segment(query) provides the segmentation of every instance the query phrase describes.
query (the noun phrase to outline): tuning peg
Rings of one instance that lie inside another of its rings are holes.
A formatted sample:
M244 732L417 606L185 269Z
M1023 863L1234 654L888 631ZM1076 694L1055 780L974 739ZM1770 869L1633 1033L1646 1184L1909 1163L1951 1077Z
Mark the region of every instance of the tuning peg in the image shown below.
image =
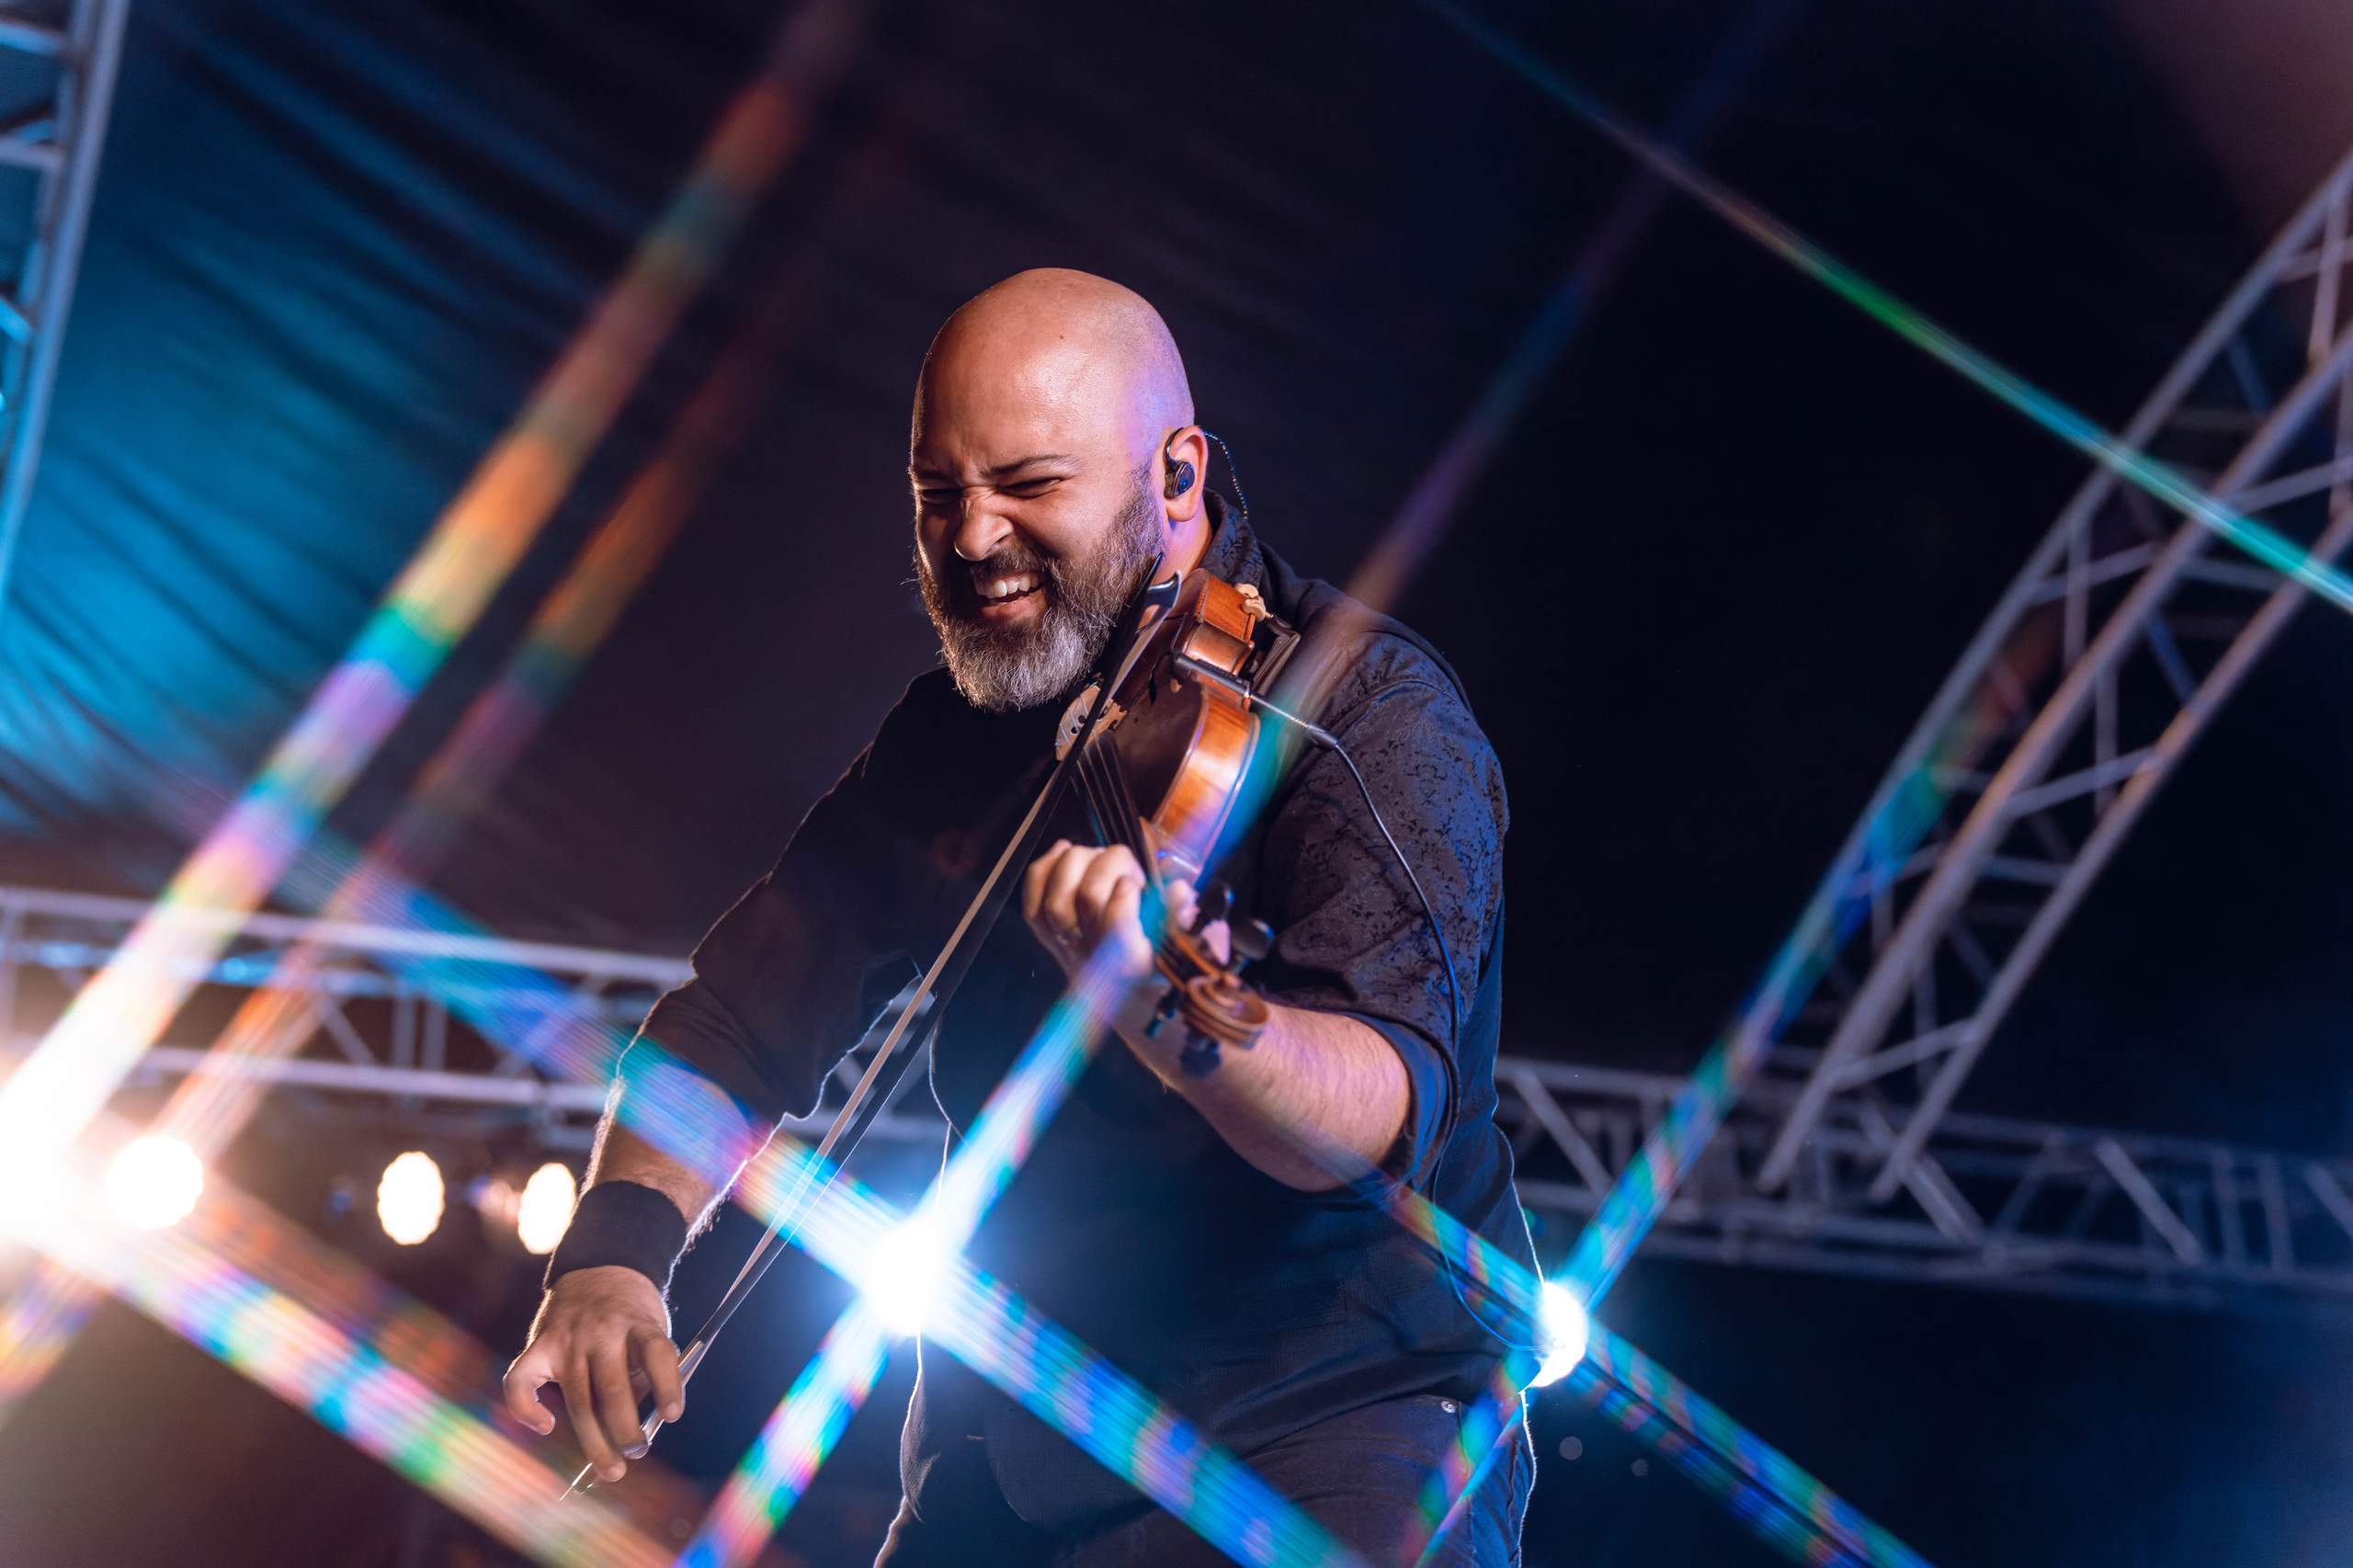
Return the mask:
M1193 934L1199 935L1211 926L1229 918L1233 906L1234 895L1230 885L1220 880L1211 879L1196 890L1196 913L1190 927Z
M1231 927L1232 949L1238 959L1246 962L1261 961L1271 952L1275 940L1275 932L1265 920L1254 918Z

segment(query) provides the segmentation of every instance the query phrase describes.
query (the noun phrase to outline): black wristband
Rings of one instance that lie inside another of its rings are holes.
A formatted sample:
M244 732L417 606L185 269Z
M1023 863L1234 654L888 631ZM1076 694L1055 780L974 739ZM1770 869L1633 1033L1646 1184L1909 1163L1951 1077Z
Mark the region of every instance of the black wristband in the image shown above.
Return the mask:
M567 1229L551 1258L544 1281L551 1286L562 1275L585 1268L613 1266L631 1267L649 1278L666 1295L673 1268L688 1240L688 1223L672 1199L654 1187L627 1181L611 1181L594 1184L581 1197Z

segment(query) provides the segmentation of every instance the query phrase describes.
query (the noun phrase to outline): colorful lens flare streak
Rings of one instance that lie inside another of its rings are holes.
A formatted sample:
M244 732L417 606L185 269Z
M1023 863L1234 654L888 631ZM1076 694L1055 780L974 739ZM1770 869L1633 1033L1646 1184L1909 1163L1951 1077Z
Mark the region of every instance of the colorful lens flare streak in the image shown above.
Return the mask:
M1423 474L1347 585L1348 595L1377 612L1392 613L1407 584L1444 536L1465 494L1479 480L1529 401L1587 318L1588 307L1612 282L1620 267L1646 234L1666 197L1666 186L1647 170L1626 191L1571 267L1558 279L1509 355ZM1670 143L1682 148L1699 141L1793 6L1795 0L1756 0L1680 104L1669 129Z
M876 1312L860 1303L837 1321L743 1458L704 1518L700 1531L676 1560L681 1568L729 1568L754 1561L807 1487L880 1376L893 1335Z
M390 964L422 993L433 995L483 1033L560 1077L597 1084L611 1080L628 1040L620 1031L582 1010L577 997L542 971L506 962L463 956L469 941L484 934L432 896L384 871L364 878L357 874L358 859L329 833L321 833L298 860L289 891L325 897L329 889L347 890L357 913L424 937L411 956L393 955ZM716 1183L727 1180L757 1139L745 1128L732 1146L710 1131L722 1108L693 1077L646 1046L631 1058L630 1077L641 1085L632 1104L633 1124L667 1148L694 1150ZM88 1308L88 1289L74 1277L44 1267L0 1316L0 1416L7 1414L63 1354ZM281 1018L304 998L289 991L275 997L269 1017ZM225 1142L233 1129L208 1120L195 1124L197 1133ZM235 1061L223 1057L219 1076L242 1083Z
M1079 1445L1242 1562L1277 1565L1345 1563L1354 1560L1244 1467L994 1281L975 1281L964 1265L944 1258L941 1304L926 1333L1012 1395L1064 1429ZM593 1078L610 1073L618 1034L579 1015L570 993L537 972L475 961L422 959L417 967L438 977L430 988L500 1039L561 1072ZM949 1210L972 1215L1005 1181L1083 1065L1089 1037L1083 1006L1062 1004L996 1099L1008 1112L978 1144ZM641 1040L628 1052L620 1112L634 1129L722 1184L733 1176L738 1160L708 1131L712 1106L695 1077ZM846 1176L824 1187L799 1240L813 1255L854 1282L863 1277L869 1259L904 1222L885 1205ZM744 1176L741 1200L756 1213L773 1215L818 1175L811 1148L780 1134ZM783 1414L777 1433L837 1432L820 1400L810 1414ZM846 1389L859 1379L854 1355L836 1354L828 1376ZM448 927L455 919L419 892L407 909ZM763 1468L767 1475L790 1478L789 1444ZM990 1342L990 1331L1019 1327L1021 1344ZM965 1310L982 1314L979 1327L960 1327L955 1321ZM813 1469L826 1449L816 1445L803 1460Z
M1972 347L1796 231L1637 131L1556 69L1449 0L1426 2L1451 25L1646 166L1802 272L2129 483L2185 513L2242 551L2341 607L2353 609L2353 582L2325 560L2214 498L2170 467L2121 442L2103 427ZM1823 967L1868 908L1893 868L1900 867L1941 807L1943 791L1926 765L1875 805L1865 837L1843 858L1779 951L1734 1028L1716 1043L1581 1238L1564 1278L1583 1298L1597 1305L1768 1050L1779 1028L1806 1002ZM2317 385L2353 354L2349 334L2307 382Z
M1311 1524L1303 1538L1283 1504L1230 1457L1196 1458L1203 1445L1136 1389L991 1281L972 1281L951 1264L945 1317L931 1331L936 1342L960 1355L1114 1469L1247 1562L1325 1562ZM790 1506L872 1383L881 1355L879 1322L842 1326L771 1423L763 1450L751 1455L704 1541L741 1562L782 1514L761 1512L772 1497ZM419 956L412 974L483 1026L561 1073L594 1079L607 1074L621 1043L618 1031L577 1015L573 997L548 976L511 966ZM1086 1007L1065 1001L993 1100L987 1126L974 1125L973 1156L955 1167L957 1198L945 1206L972 1217L1005 1182L1086 1059ZM710 1108L688 1074L641 1040L631 1053L623 1114L645 1135L673 1148L701 1150L713 1179L724 1180L733 1165L702 1133ZM1537 1281L1450 1216L1392 1182L1388 1199L1399 1220L1455 1260L1470 1288L1503 1301L1529 1301ZM811 1250L850 1277L903 1222L870 1197L836 1188L822 1207L831 1216L810 1239ZM809 1174L809 1150L781 1138L745 1181L747 1204L768 1211ZM1450 1488L1460 1499L1484 1471L1467 1462L1487 1418L1500 1437L1515 1387L1466 1417L1465 1480ZM414 889L399 913L427 929L461 929L452 914ZM983 1331L957 1326L958 1301L1023 1335L1018 1346L991 1345ZM301 1294L336 1300L335 1290L306 1283Z
M334 922L405 915L418 894L407 879L423 876L446 846L451 833L496 785L657 562L699 495L711 460L738 434L753 385L796 290L779 290L686 407L664 443L542 604L506 674L476 699L422 774L415 792L362 857L347 859L324 900L301 899ZM91 1293L70 1274L47 1265L15 1301L0 1331L0 1420L45 1377L85 1318ZM305 982L322 957L315 947L297 944L278 960L269 978L248 996L212 1049L224 1058L278 1058L299 1048L316 1027ZM258 1076L225 1072L191 1074L178 1087L151 1130L181 1138L203 1156L225 1147L269 1089ZM291 869L296 882L315 881L314 848ZM428 910L426 928L450 931L460 923Z
M821 3L788 24L762 74L729 106L687 180L608 294L427 537L341 664L331 672L241 800L207 836L109 962L0 1090L0 1144L16 1163L56 1158L101 1108L141 1052L156 1039L227 940L218 923L188 915L249 911L262 900L538 534L751 208L798 145L806 124L803 102L813 72L832 70L845 45L844 16Z
M1535 1359L1516 1348L1506 1355L1486 1392L1464 1409L1459 1440L1440 1468L1427 1481L1420 1502L1427 1536L1417 1564L1430 1562L1443 1548L1518 1429L1523 1426L1526 1388Z
M925 1322L926 1340L955 1356L1236 1561L1260 1568L1353 1564L1358 1560L1234 1458L996 1281L951 1256L941 1260L938 1294ZM854 1283L866 1278L875 1249L901 1231L902 1219L855 1179L838 1176L811 1202L794 1240L819 1261ZM779 1138L750 1166L739 1199L755 1213L776 1215L811 1182L814 1153L794 1140Z
M1104 1036L1103 1015L1120 992L1108 949L1099 951L1044 1021L991 1096L910 1220L892 1235L891 1245L921 1249L926 1256L907 1262L942 1268L959 1254L1087 1066ZM862 1404L881 1371L884 1357L867 1346L888 1327L870 1299L862 1299L843 1314L767 1424L761 1440L730 1482L729 1494L689 1553L698 1563L735 1564L748 1561L790 1512L854 1410ZM868 1279L870 1292L914 1282Z
M547 1467L422 1376L322 1317L299 1299L239 1269L208 1245L201 1227L187 1224L148 1233L125 1232L85 1184L70 1176L33 1221L27 1238L57 1261L315 1419L519 1551L551 1563L656 1565L670 1556L603 1505L574 1508L562 1505L560 1485Z
M1856 1562L1877 1568L1927 1568L1926 1561L1663 1368L1597 1324L1592 1326L1586 1358L1572 1377L1583 1396L1718 1494L1744 1522L1802 1562Z
M665 552L696 501L713 458L738 433L759 368L777 335L772 310L732 348L689 403L658 450L542 603L503 676L476 698L420 775L410 799L317 908L324 920L356 920L404 904L445 852L455 831L496 788ZM299 1045L313 1025L305 1007L287 1005L283 993L302 993L319 950L298 945L280 960L278 972L253 994L212 1049L235 1055L281 1055ZM243 1124L264 1088L258 1080L223 1075L191 1075L157 1124L205 1150L217 1146Z
M1360 1561L1238 1460L1055 1325L1028 1310L1011 1292L986 1276L958 1271L939 1328L927 1337L952 1353L1233 1559L1252 1568L1361 1567Z
M1051 1422L1079 1421L1084 1430L1064 1428L1080 1446L1242 1562L1276 1565L1345 1563L1354 1560L1238 1462L995 1282L974 1283L962 1265L949 1259L933 1339ZM418 973L435 976L429 987L498 1039L569 1075L597 1078L611 1072L618 1033L579 1015L569 993L544 975L506 965L427 958L416 960ZM954 1204L972 1215L1002 1185L1085 1062L1084 1008L1065 1004L1038 1038L1017 1080L999 1090L1012 1113L980 1145ZM708 1132L713 1106L697 1080L641 1039L627 1053L621 1115L639 1131L722 1184L733 1176L745 1143L724 1144ZM884 1205L846 1177L831 1185L813 1207L802 1244L825 1265L857 1281L870 1257L904 1223ZM756 1213L772 1214L817 1174L811 1149L780 1134L744 1176L743 1201ZM405 913L449 929L455 918L418 892ZM990 1328L1017 1325L1029 1350L986 1342ZM857 1358L837 1354L832 1376L848 1387ZM954 1321L961 1308L982 1313L982 1326L961 1330ZM795 1428L789 1414L780 1431L825 1430L826 1423ZM790 1467L772 1460L767 1472L789 1477Z
M1484 50L1613 143L1808 277L2115 474L2191 517L2252 558L2279 572L2344 609L2353 610L2353 579L2289 539L2215 498L2169 465L2136 450L2091 419L1972 347L1813 242L1632 127L1555 68L1449 0L1423 2ZM2334 374L2353 354L2353 332L2347 332L2318 370Z
M1435 1552L1502 1454L1518 1421L1526 1388L1537 1369L1545 1331L1541 1279L1432 1201L1326 1143L1292 1132L1292 1144L1383 1207L1392 1218L1453 1266L1469 1306L1483 1298L1502 1307L1502 1322L1478 1314L1506 1348L1494 1382L1464 1413L1461 1441L1424 1493L1423 1511L1432 1528L1428 1551ZM1658 1441L1668 1458L1683 1460L1665 1445L1704 1443L1738 1473L1743 1496L1835 1534L1866 1562L1925 1568L1922 1560L1790 1461L1624 1341L1588 1317L1586 1354L1568 1376L1621 1385L1676 1425L1654 1433L1633 1425L1628 1429Z
M1563 1283L1590 1308L1597 1309L1640 1244L1671 1200L1683 1177L1764 1062L1784 1027L1807 1005L1828 965L1893 885L1944 809L1951 780L1972 766L1995 736L2016 721L2023 684L2055 658L2058 646L2048 624L2029 620L2014 634L2003 658L2010 677L1988 680L1940 734L1932 735L1915 766L1887 779L1768 965L1757 988L1686 1083L1583 1231L1563 1272Z

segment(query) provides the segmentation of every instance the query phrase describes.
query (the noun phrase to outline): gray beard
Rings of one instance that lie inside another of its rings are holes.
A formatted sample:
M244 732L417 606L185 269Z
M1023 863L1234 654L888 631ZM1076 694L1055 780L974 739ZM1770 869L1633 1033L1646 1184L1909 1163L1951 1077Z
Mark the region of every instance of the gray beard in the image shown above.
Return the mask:
M1017 543L993 556L989 563L957 562L949 569L962 580L943 582L934 574L920 548L916 551L917 579L948 668L958 691L984 712L1008 712L1043 706L1069 694L1102 653L1119 618L1159 551L1161 510L1148 488L1148 464L1100 548L1086 560L1045 561ZM972 568L987 563L1009 570L1037 572L1043 579L1041 613L1028 626L995 627L977 619Z

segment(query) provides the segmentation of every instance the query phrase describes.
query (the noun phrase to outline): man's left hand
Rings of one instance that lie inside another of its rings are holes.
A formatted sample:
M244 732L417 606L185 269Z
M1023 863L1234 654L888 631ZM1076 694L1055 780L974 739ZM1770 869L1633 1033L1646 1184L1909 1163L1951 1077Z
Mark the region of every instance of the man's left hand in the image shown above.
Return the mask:
M1143 980L1154 969L1152 948L1142 927L1141 910L1147 880L1136 858L1126 846L1095 847L1056 839L1026 871L1022 891L1023 913L1031 929L1069 978L1075 979L1097 947L1108 944L1108 960L1117 975L1133 984Z
M1150 1066L1165 1076L1175 1072L1178 1035L1166 1035L1156 1044L1149 1040L1144 1027L1165 993L1141 916L1147 881L1134 855L1123 846L1100 848L1057 840L1029 868L1023 886L1023 913L1035 935L1074 983L1099 947L1106 950L1107 979L1124 985L1125 994L1108 1002L1104 1017ZM1163 884L1165 917L1189 929L1199 906L1192 884L1175 879ZM1230 934L1225 923L1217 921L1199 933L1214 957L1222 963L1230 953Z

